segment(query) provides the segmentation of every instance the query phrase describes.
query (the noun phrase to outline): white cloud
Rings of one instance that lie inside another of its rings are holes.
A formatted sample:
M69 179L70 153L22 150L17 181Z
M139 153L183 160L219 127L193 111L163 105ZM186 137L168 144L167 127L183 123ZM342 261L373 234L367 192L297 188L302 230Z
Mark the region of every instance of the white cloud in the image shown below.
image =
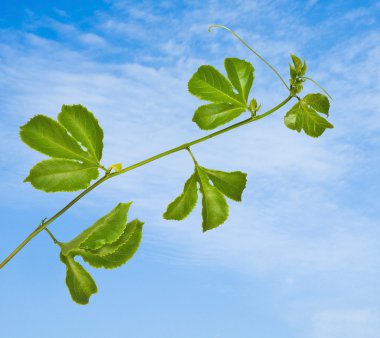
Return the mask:
M90 45L101 46L105 46L106 44L105 40L96 34L92 33L85 33L80 35L79 36L79 40L86 44Z

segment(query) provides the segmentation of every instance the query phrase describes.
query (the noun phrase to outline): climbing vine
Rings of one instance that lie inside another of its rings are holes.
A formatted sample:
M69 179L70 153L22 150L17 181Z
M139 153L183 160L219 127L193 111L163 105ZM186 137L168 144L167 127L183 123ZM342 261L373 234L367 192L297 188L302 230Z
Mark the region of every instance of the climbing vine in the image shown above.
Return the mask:
M288 91L288 97L266 112L259 114L261 106L256 99L250 96L250 91L254 81L254 67L250 62L237 58L226 58L224 64L226 76L210 65L201 65L188 82L188 89L190 93L206 103L196 109L192 120L202 130L212 130L228 123L244 114L249 115L246 119L209 134L166 151L124 168L120 162L106 167L102 163L103 143L104 133L93 113L81 105L63 105L56 120L44 115L36 115L20 128L20 136L22 141L31 148L50 157L34 165L23 182L29 182L35 188L48 193L82 191L79 195L50 218L42 220L40 224L0 265L1 269L32 239L41 232L45 230L60 249L60 261L66 266L66 283L73 300L80 304L87 304L91 295L97 292L97 286L92 277L75 258L79 256L83 261L96 268L113 269L125 264L137 251L142 238L143 222L137 219L129 220L128 215L132 202L121 203L69 242L58 241L48 226L95 188L104 182L161 158L180 151L187 151L194 162L194 171L184 184L182 193L168 205L162 216L168 220L183 220L191 213L200 197L202 206L202 228L204 232L218 227L228 219L228 200L241 201L248 175L240 171L227 172L208 168L198 163L190 147L242 126L259 120L275 112L294 99L296 103L288 110L284 117L284 123L289 128L312 137L318 137L333 126L327 119L329 112L329 94L314 80L306 76L307 69L306 62L291 53L291 62L289 66L289 84L284 80L277 70L234 32L225 26L214 25L209 28L223 28L231 33L248 48L276 74ZM310 93L301 98L303 83L309 79L321 89L322 93ZM99 179L100 171L104 174Z

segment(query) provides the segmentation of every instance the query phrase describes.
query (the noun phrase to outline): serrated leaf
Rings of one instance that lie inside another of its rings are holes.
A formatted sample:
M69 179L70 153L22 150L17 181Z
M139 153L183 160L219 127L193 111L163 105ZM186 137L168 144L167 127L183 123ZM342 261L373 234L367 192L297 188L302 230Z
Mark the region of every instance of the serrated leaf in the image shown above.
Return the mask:
M74 301L79 304L83 305L88 304L90 296L97 292L97 287L95 282L92 278L90 274L84 269L82 265L75 261L72 256L65 256L60 253L60 258L62 262L66 265L66 284L69 290L71 296Z
M317 94L309 94L305 96L302 100L302 101L307 103L312 108L316 111L324 114L327 116L329 115L329 111L330 105L328 98L324 95L320 93L315 93Z
M71 135L85 147L94 160L99 163L102 157L103 143L103 131L99 125L98 121L91 112L81 105L63 105L61 111L58 116L58 121L69 131Z
M214 170L203 168L212 182L215 187L226 196L233 200L237 201L241 201L242 194L246 186L247 178L247 174L239 171L229 172Z
M209 183L209 179L206 172L202 167L196 166L196 170L200 186L200 190L202 194L202 220L203 218L202 227L204 232L219 226L220 225L225 222L228 217L228 206L226 201L222 193L218 189L214 187Z
M75 255L80 255L84 260L92 266L98 268L104 268L111 269L116 268L124 264L133 257L133 256L137 251L142 238L142 233L143 223L138 220L134 220L126 225L125 233L122 235L123 236L110 246L102 248L98 251L98 254L90 251L81 249L74 251ZM107 252L111 253L106 254Z
M328 128L333 128L333 125L324 118L319 115L308 103L301 100L292 107L286 114L284 118L284 122L287 127L291 129L299 132L303 129L308 136L314 137L318 137L322 135L324 131Z
M198 197L197 190L197 176L195 172L185 183L183 191L181 195L177 197L174 201L169 204L166 211L163 215L164 218L170 220L182 220L188 216L194 208L197 202Z
M64 127L54 120L44 115L36 115L23 126L20 129L20 136L23 142L35 150L52 157L67 159L71 159L88 162L93 162L89 154L88 154L83 150L75 139L68 134Z
M240 106L244 106L244 102L242 102L239 96L233 92L232 86L230 82L217 70L213 66L205 65L200 67L190 80L188 84L189 92L202 100L206 100L212 102L218 103L222 102Z
M79 248L87 250L96 250L107 244L110 244L116 241L124 232L128 211L132 202L127 203L120 203L110 212L106 215L102 217L92 225L72 240L61 245L62 251L64 255L68 255L72 251Z
M114 242L105 245L96 250L86 250L89 252L98 256L105 256L113 253L130 238L133 233L138 225L143 225L143 222L142 222L137 219L134 220L126 224L125 225L123 234Z
M203 105L198 108L195 112L194 116L192 120L203 130L208 130L213 129L226 123L241 115L245 111L244 107L234 105L227 103L210 103L212 104Z
M29 175L23 182L29 182L37 189L47 192L51 192L66 191L66 192L75 191L82 189L87 188L92 180L97 178L99 174L98 172L98 168L88 163L80 163L72 160L60 159L48 159L50 160L45 160L38 163L31 169Z
M130 206L132 202L127 203L120 203L108 214L97 221L91 228L91 234L81 243L80 247L85 249L94 250L98 249L106 244L112 243L118 239L124 231L128 213Z
M242 102L247 103L249 94L254 78L254 68L251 63L247 62L247 61L236 58L226 58L224 63L227 74L230 81L234 87L238 92L241 98Z

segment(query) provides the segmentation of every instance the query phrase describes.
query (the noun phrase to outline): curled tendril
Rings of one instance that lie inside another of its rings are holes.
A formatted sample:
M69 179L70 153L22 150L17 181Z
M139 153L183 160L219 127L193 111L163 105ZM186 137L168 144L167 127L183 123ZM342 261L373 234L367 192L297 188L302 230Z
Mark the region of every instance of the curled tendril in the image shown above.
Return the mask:
M308 80L312 82L320 88L331 100L333 100L330 94L316 81L311 78L307 77L303 77L305 76L301 77L303 79Z
M288 90L290 91L290 89L283 78L276 69L259 54L251 47L235 32L229 28L225 26L217 24L213 24L208 27L208 31L211 32L213 28L220 28L224 29L228 31L232 34L244 45L255 55L271 69L277 76Z

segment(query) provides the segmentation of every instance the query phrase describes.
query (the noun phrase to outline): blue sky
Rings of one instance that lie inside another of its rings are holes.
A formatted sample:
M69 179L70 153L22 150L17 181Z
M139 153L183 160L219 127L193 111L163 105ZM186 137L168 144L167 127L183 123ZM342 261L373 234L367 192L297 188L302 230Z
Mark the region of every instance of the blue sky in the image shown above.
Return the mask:
M95 113L105 131L104 164L122 162L127 165L187 141L204 135L190 119L200 102L187 93L187 81L200 64L212 64L220 69L224 58L233 56L250 60L257 70L253 94L266 110L287 96L286 92L276 77L225 31L207 32L208 24L225 24L240 34L287 77L289 54L294 53L307 60L310 75L324 85L333 96L330 121L336 126L317 140L292 132L283 125L284 108L269 118L194 147L194 152L202 165L219 170L241 170L248 173L248 184L241 204L231 202L229 220L218 229L202 234L199 206L189 218L180 223L164 221L161 216L166 206L180 191L193 166L187 153L178 153L108 182L84 199L50 227L60 240L70 239L121 201L134 201L130 216L145 220L144 237L139 252L127 265L114 271L91 270L100 290L85 308L71 302L64 281L64 266L59 262L57 249L45 233L37 237L1 271L0 337L72 338L97 337L302 338L378 338L380 333L380 209L378 205L379 177L380 83L380 1L214 1L20 1L16 3L5 0L0 4L0 166L1 230L0 257L4 257L45 217L51 215L76 195L71 193L45 194L22 182L30 167L45 156L29 150L18 138L18 128L36 113L56 117L62 104L82 103ZM315 86L307 85L305 92L316 91Z

